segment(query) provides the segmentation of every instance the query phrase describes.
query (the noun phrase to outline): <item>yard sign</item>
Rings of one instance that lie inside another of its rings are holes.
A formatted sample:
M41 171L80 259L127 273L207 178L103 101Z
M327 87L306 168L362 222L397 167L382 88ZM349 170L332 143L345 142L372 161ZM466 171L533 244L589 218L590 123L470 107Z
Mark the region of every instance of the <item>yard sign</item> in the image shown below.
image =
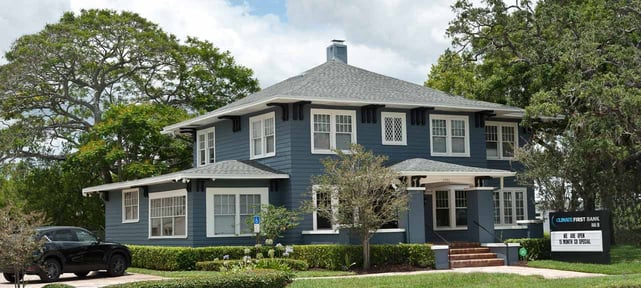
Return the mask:
M558 212L550 213L550 235L552 259L564 261L575 262L601 263L606 264L610 263L610 216L608 211L597 211L593 212Z

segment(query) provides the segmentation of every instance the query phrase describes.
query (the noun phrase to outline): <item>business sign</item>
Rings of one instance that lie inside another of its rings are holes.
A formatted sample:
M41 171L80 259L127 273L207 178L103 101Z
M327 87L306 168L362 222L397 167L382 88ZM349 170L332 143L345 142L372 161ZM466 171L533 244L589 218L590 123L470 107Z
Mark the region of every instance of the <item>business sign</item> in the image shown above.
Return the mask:
M593 212L558 212L550 213L550 239L552 259L556 260L576 262L603 263L610 263L610 216L608 211L595 211Z

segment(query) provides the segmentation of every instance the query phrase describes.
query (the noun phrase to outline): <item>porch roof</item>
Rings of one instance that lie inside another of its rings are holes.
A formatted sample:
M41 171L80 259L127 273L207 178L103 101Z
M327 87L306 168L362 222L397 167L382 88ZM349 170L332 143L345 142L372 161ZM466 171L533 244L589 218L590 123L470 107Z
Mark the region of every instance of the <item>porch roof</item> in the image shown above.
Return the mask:
M202 166L163 175L134 180L107 184L83 188L83 195L95 192L108 191L150 185L194 179L288 179L289 175L251 160L226 160Z
M504 170L484 168L454 164L421 158L412 158L399 162L389 167L402 175L400 176L474 176L503 177L515 176L516 172Z

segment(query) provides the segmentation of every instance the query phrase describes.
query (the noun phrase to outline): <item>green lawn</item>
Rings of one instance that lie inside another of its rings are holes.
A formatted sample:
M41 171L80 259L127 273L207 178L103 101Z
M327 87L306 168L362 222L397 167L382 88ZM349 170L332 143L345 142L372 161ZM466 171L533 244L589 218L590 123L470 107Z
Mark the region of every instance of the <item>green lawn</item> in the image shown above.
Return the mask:
M220 272L204 271L162 271L146 269L138 268L130 268L126 271L133 273L137 273L144 274L153 275L170 278L185 278L206 277ZM317 277L338 276L355 275L355 273L350 271L341 271L321 270L315 270L303 271L295 271L295 278L306 277Z
M509 274L472 273L468 274L458 273L432 273L430 274L353 278L296 280L287 287L296 288L331 287L333 288L362 287L442 287L446 288L461 287L507 287L511 288L518 287L561 287L565 288L576 287L588 287L592 288L603 287L641 287L641 286L634 286L641 284L641 275L624 275L584 278L562 279L544 279L539 276L521 276Z
M628 245L620 245L611 247L611 265L575 263L569 264L565 262L549 260L543 260L531 261L528 263L528 267L546 268L562 270L568 270L581 272L598 273L614 275L641 273L641 247Z

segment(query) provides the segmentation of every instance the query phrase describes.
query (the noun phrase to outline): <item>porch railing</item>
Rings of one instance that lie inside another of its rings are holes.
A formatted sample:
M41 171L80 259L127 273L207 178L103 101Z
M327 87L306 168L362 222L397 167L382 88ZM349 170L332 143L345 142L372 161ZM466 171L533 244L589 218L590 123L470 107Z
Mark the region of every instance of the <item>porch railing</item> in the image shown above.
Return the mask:
M448 241L441 235L436 231L434 230L432 226L428 226L428 228L430 228L435 235L443 241L449 246L450 244L450 242Z

